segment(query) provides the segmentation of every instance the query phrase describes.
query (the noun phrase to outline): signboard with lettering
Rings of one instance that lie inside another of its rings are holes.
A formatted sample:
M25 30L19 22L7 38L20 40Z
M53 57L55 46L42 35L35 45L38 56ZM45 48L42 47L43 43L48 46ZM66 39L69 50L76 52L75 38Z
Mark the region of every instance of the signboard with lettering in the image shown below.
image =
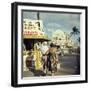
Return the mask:
M24 19L23 22L23 32L24 38L34 38L32 37L37 38L41 38L45 36L45 33L43 31L43 25L41 20L36 20Z

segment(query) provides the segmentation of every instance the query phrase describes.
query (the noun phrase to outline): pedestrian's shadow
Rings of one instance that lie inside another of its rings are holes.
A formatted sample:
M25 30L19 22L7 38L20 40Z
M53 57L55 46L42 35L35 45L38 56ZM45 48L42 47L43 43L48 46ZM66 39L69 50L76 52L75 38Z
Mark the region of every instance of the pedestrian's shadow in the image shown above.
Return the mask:
M30 70L34 75L35 76L46 76L46 75L43 71L39 70L32 69Z

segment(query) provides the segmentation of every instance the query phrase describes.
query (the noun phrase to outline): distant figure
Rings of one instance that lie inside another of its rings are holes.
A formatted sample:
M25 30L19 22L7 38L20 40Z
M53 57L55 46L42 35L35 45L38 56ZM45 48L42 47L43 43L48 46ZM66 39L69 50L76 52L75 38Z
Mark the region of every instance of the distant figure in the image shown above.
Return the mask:
M56 52L58 60L59 60L59 56L61 56L61 51L60 46L55 47L57 48Z
M29 70L33 69L34 68L33 63L33 57L34 59L32 52L29 52L27 57L26 60L26 67L30 69Z

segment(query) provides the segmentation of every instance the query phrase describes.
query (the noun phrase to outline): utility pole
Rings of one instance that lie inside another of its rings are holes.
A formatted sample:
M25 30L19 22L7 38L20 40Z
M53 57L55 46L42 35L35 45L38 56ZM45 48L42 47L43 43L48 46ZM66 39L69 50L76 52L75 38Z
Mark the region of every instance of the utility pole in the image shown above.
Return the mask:
M37 20L40 20L39 10L37 13Z

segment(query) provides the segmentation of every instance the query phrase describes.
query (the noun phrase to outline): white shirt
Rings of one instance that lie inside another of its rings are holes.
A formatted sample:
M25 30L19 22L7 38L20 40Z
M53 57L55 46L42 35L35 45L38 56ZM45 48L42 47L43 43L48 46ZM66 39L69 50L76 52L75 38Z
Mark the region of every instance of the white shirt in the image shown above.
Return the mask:
M42 44L41 49L42 54L45 54L48 50L49 49L47 45L43 45Z

